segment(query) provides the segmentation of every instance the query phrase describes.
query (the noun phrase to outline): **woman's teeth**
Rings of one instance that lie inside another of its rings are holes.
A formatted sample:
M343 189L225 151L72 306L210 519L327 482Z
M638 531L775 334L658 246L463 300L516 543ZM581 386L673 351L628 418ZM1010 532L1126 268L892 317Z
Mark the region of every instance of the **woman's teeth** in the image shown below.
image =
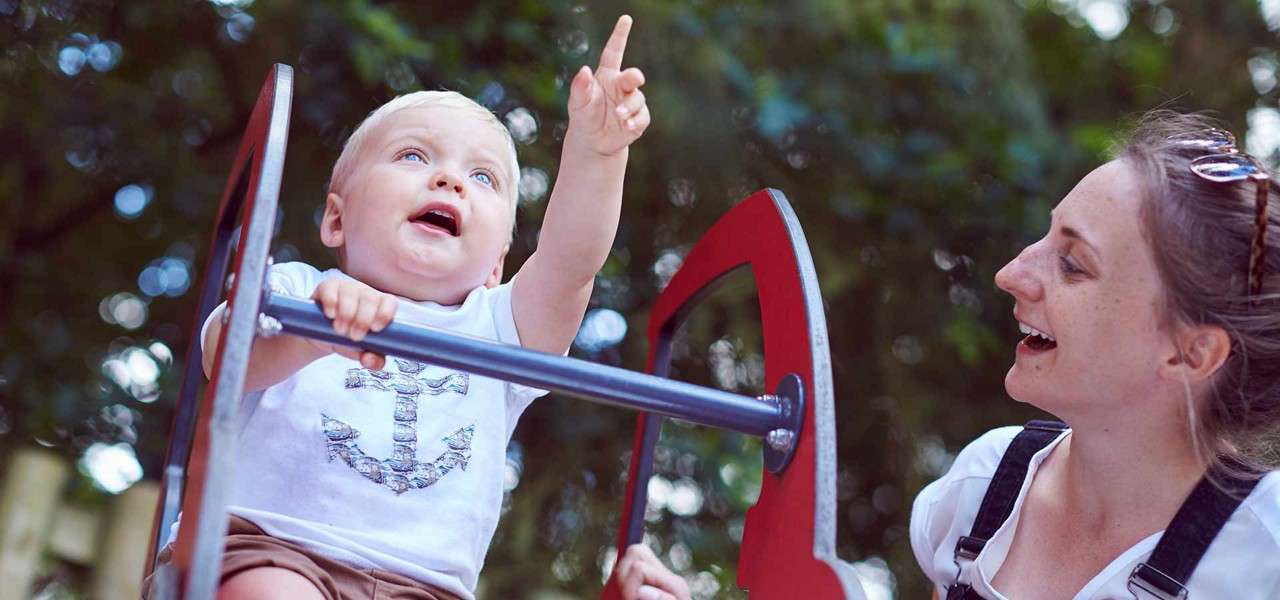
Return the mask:
M1046 333L1022 323L1019 323L1019 328L1022 334L1037 336L1047 341L1056 342L1056 338Z

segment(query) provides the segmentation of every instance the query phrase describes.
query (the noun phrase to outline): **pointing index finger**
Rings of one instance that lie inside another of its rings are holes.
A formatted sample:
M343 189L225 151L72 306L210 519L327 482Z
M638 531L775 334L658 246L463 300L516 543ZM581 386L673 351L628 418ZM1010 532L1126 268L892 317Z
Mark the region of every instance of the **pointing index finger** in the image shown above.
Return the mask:
M625 49L632 22L630 15L622 15L618 20L612 33L601 54L597 70L604 69L620 70Z

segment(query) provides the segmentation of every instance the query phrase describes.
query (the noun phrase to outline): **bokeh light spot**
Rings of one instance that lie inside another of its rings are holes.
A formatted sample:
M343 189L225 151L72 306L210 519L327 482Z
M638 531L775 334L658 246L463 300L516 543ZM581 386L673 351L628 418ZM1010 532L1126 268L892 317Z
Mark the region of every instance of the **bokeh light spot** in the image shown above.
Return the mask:
M588 352L596 352L615 345L623 340L627 332L627 324L625 318L617 311L605 308L598 308L592 310L586 315L574 341L574 345Z
M519 200L523 203L534 203L539 201L543 198L547 191L549 186L549 178L545 171L535 167L521 167L519 186Z
M1246 151L1267 163L1271 168L1275 168L1280 159L1277 154L1280 149L1280 110L1268 107L1251 109L1247 114L1248 127L1246 137Z
M105 358L101 365L101 370L104 375L136 400L145 403L154 402L159 396L159 379L161 372L161 365L157 363L157 356L139 347L131 346Z
M140 290L148 296L153 297L161 296L178 297L184 294L189 289L192 282L190 263L184 259L170 256L155 260L148 264L139 275L137 282Z
M104 299L99 306L99 313L104 322L120 325L126 329L138 329L146 320L148 315L147 304L133 294L122 292Z
M111 494L119 494L141 479L143 472L132 446L122 443L112 445L96 443L87 448L79 463L80 470L91 478L95 486Z
M167 345L162 342L156 341L149 345L148 350L159 362L166 366L172 365L173 358L172 351Z
M507 113L505 121L514 141L520 144L529 144L536 140L538 129L537 119L531 111L523 107L518 107Z
M85 52L81 48L73 46L68 46L61 49L58 55L58 67L66 75L73 76L79 73L83 68L87 59Z
M116 214L125 220L133 220L140 216L150 202L152 197L151 188L135 184L130 184L119 188L114 197L114 205Z
M224 30L228 38L235 42L240 43L247 41L256 24L255 19L250 15L244 12L238 11L227 19L224 25Z
M590 48L589 40L585 32L580 30L574 30L564 34L558 38L558 44L561 51L569 55L580 56L586 54Z
M505 89L499 82L488 82L476 99L478 103L492 110L501 103L505 96Z
M703 505L703 496L701 490L691 481L684 479L680 479L673 484L667 503L669 510L673 513L680 516L692 516L698 513Z
M1104 40L1112 40L1119 36L1126 28L1129 22L1129 12L1127 0L1081 0L1079 7L1081 15L1098 37Z
M107 42L100 42L90 45L86 53L87 60L90 66L95 70L101 72L105 72L117 65L122 55L122 47L118 43L109 41Z

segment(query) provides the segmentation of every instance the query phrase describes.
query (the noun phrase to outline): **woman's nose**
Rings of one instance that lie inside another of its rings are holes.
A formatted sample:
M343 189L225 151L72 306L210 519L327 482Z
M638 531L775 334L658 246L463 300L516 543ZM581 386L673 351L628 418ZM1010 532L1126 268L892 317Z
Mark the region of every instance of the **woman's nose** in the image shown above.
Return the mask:
M461 197L465 197L465 187L461 178L458 177L448 170L440 170L433 175L429 184L432 189L450 189Z
M1017 256L996 273L995 280L996 286L1020 300L1032 302L1043 299L1043 285L1038 270L1034 267L1041 262L1038 243L1026 248Z

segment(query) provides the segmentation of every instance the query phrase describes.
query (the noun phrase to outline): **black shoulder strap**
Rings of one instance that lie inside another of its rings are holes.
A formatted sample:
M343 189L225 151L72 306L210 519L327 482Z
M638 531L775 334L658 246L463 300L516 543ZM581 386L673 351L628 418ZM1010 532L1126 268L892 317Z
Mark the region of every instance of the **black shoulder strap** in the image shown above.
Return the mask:
M1186 584L1197 565L1219 532L1239 505L1252 491L1259 481L1257 477L1242 478L1229 475L1222 469L1215 469L1201 480L1180 507L1146 563L1140 563L1131 574L1128 587L1140 600L1148 598L1175 599L1187 597ZM1227 463L1236 471L1245 472L1244 468L1236 463Z
M1027 423L1005 451L984 496L969 536L960 537L955 548L955 559L958 567L963 561L973 561L994 533L1009 517L1022 487L1031 458L1055 439L1066 429L1066 424L1055 421L1034 420ZM969 585L957 583L948 588L947 600L970 600L980 598Z

